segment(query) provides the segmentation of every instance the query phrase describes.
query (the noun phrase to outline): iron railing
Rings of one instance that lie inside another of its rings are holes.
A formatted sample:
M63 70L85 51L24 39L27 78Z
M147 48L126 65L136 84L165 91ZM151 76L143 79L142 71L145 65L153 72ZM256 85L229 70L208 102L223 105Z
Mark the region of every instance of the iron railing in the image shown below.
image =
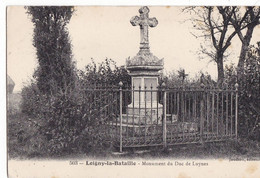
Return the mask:
M169 145L196 143L219 141L237 138L238 108L238 86L231 88L213 88L204 86L187 88L183 87L179 88L153 87L153 86L141 88L141 87L124 88L121 82L118 88L103 88L87 89L86 93L89 98L89 114L98 115L100 119L105 120L106 128L110 137L120 149L121 152L123 148L130 147L156 146L161 145L165 147Z

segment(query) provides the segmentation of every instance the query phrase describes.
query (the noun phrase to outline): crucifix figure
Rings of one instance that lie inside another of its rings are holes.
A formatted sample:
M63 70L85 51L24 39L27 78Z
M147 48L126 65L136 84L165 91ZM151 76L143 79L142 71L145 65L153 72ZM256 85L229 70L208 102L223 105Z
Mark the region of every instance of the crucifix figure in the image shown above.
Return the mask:
M155 17L151 18L149 18L149 11L150 11L148 7L146 6L139 8L140 18L139 16L135 16L131 18L130 23L134 26L135 26L139 25L140 27L141 40L140 45L140 49L149 49L148 29L148 26L152 27L156 27L158 23L157 19Z

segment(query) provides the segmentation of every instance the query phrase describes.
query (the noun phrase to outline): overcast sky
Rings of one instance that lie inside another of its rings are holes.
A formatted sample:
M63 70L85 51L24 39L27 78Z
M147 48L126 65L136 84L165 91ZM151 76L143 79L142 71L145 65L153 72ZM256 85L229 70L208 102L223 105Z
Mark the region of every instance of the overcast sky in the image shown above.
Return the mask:
M140 7L96 7L78 6L68 26L73 52L73 59L77 64L77 68L83 69L85 65L91 62L91 58L98 62L102 61L106 58L110 58L117 62L118 65L124 65L126 58L135 56L138 51L140 39L140 30L138 26L133 27L130 23L131 16L139 15L138 11ZM200 71L207 72L216 78L217 74L216 64L209 63L207 59L199 60L195 52L199 49L200 43L203 43L203 38L197 39L190 33L195 31L190 21L184 23L184 19L189 19L189 14L185 14L181 12L181 7L150 7L150 17L156 17L159 22L157 27L149 29L150 48L152 53L160 58L164 58L165 67L164 72L169 72L183 67L189 75L193 76ZM35 49L32 45L33 25L25 10L22 6L13 6L8 8L7 13L7 72L16 84L14 91L17 92L21 91L23 85L27 83L31 77L37 65L37 59L35 53ZM237 64L240 47L240 42L236 37L232 44L232 54L225 64L233 63ZM255 44L260 35L260 26L254 32L251 43Z

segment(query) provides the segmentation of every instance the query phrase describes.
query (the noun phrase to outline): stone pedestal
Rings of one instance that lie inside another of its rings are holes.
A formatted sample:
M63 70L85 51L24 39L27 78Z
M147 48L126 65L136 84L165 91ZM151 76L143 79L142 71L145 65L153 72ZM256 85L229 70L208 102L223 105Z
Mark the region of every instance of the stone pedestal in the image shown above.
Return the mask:
M132 103L127 106L128 123L143 124L153 124L162 122L163 106L159 102L158 84L159 70L163 69L163 59L159 59L155 56L148 50L140 49L139 53L134 57L130 59L127 59L126 64L127 62L127 68L130 72L132 83ZM125 122L125 119L122 120Z
M144 125L142 124L160 124L162 123L162 119L163 109L161 105L157 108L158 107L154 108L134 108L130 106L128 106L127 110L127 114L123 115L123 123L131 123Z
M159 103L158 82L158 76L140 75L135 75L138 73L134 73L136 74L132 77L132 103L127 106L127 113L128 117L132 118L136 118L130 121L133 122L137 124L151 124L160 123L162 122L163 106Z

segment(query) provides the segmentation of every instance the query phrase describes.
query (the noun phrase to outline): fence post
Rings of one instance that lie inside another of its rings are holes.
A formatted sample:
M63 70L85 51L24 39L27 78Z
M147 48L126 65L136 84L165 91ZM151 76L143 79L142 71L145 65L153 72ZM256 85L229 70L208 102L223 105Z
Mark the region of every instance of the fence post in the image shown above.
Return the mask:
M238 83L236 83L235 86L236 95L235 102L235 129L236 141L238 137L238 131L237 127L238 121Z
M204 108L205 94L206 90L205 92L205 87L203 83L201 84L202 92L202 98L200 102L200 140L202 144L203 142L203 138L204 122L204 116L205 118L204 113L205 115L204 110L205 110Z
M167 141L166 139L167 135L166 120L166 88L165 83L162 84L163 94L163 123L162 121L163 127L163 147L166 148L167 146Z
M122 88L123 84L120 80L119 84L120 88L120 152L122 152L122 103L123 105L122 100Z

